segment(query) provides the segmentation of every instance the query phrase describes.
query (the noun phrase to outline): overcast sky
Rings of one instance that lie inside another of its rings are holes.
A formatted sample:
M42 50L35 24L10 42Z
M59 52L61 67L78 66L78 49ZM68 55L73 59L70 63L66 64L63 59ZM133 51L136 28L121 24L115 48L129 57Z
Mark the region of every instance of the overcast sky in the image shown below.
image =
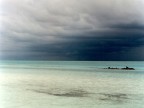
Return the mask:
M0 0L0 55L1 59L10 59L49 60L144 60L144 0Z

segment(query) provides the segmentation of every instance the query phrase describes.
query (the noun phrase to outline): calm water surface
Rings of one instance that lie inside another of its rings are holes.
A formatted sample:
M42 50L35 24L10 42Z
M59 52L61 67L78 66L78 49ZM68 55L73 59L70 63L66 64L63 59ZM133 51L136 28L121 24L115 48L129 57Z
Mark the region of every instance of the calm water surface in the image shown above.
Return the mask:
M122 62L112 61L107 62L105 61L1 61L0 64L0 108L144 108L144 62L138 62L120 61ZM109 67L114 67L121 68L126 66L135 68L137 70L107 70L102 68Z

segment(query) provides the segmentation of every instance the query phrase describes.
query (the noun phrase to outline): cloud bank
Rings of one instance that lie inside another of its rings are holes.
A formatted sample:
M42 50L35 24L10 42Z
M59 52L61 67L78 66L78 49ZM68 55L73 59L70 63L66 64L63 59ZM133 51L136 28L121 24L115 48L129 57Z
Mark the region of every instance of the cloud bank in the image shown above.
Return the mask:
M26 59L49 60L144 60L144 11L144 0L98 0L100 1L94 0L42 0L38 1L34 0L0 0L0 40L0 48L1 52L0 55L2 59Z

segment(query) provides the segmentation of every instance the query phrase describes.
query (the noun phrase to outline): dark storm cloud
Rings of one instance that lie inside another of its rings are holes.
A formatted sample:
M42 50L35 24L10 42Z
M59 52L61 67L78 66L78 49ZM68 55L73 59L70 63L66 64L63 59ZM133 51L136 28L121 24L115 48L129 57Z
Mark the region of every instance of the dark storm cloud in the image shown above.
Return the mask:
M88 37L90 38L85 37L73 38L74 41L65 42L61 43L51 44L52 45L42 44L34 46L31 47L31 51L34 52L41 52L41 54L36 56L34 57L36 58L40 58L37 56L44 55L41 57L45 57L42 59L48 59L55 58L55 60L62 58L65 60L133 60L137 59L138 60L142 60L144 59L142 54L140 53L144 53L139 49L136 53L136 49L133 53L132 49L141 48L139 47L144 46L144 39L141 35L135 34L137 37L138 38L134 37L129 38L129 36L121 37L120 36L104 38L102 37ZM135 58L132 57L135 56Z
M2 58L15 59L35 59L58 60L144 60L143 54L144 40L144 0L108 0L110 1L102 0L97 1L95 0L42 0L38 1L34 0L22 0L24 1L16 0L2 0L0 8L0 20L1 24L0 29L1 37L0 46L1 54Z
M131 23L117 24L109 25L110 28L122 29L126 30L130 29L131 30L144 30L144 24L137 23L135 22L131 22Z

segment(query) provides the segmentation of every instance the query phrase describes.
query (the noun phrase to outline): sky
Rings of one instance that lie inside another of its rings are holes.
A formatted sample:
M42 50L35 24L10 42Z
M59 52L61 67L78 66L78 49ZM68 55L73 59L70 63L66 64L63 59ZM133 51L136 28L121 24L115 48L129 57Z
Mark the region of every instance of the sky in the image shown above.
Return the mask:
M127 61L134 61L144 60L144 0L0 0L0 59L17 60L73 60L96 61Z

